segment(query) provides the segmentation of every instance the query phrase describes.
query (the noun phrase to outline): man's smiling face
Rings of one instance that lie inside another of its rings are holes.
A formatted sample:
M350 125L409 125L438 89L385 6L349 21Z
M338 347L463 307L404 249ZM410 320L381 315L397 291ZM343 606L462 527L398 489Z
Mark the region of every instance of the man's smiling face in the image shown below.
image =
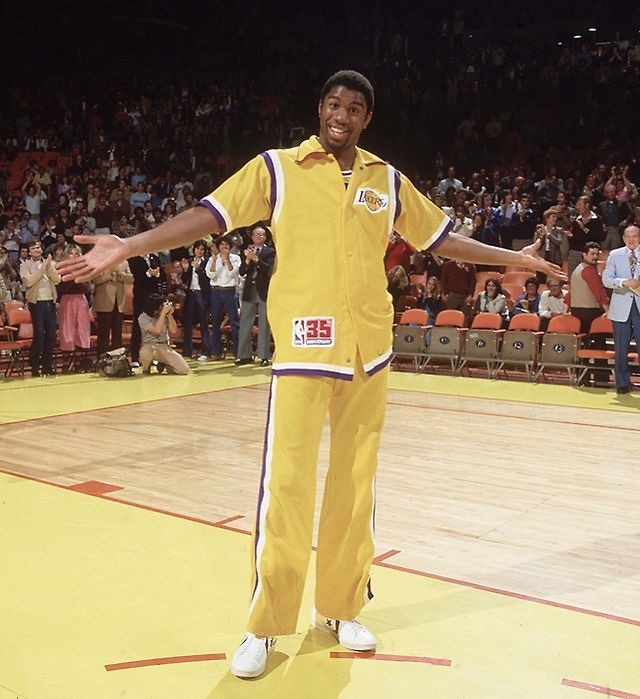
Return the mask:
M318 111L320 124L319 139L324 148L338 157L350 151L354 151L361 133L371 121L372 113L367 111L367 104L363 94L340 85L335 85L319 104Z

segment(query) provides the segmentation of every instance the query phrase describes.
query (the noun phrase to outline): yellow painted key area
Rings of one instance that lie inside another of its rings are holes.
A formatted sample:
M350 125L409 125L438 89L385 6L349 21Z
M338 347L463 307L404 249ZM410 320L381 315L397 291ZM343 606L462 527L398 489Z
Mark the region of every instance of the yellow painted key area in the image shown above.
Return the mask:
M262 678L243 681L229 674L229 660L242 638L249 592L250 508L239 491L226 493L230 504L215 505L206 517L207 492L201 495L205 507L192 505L202 487L179 493L183 507L152 500L137 491L136 460L118 456L119 471L84 470L82 448L64 454L42 439L58 428L63 443L70 421L93 442L108 420L128 415L132 424L148 425L137 411L149 409L164 421L178 409L186 422L201 419L183 400L210 401L214 421L202 425L203 440L214 427L218 437L243 418L260 423L269 380L268 372L252 366L245 371L216 369L181 377L152 376L110 381L93 375L4 381L0 386L0 438L4 446L0 467L0 699L223 699L255 697L301 698L574 699L602 696L640 698L640 527L628 525L626 556L612 580L599 580L600 570L594 563L590 603L571 603L564 590L588 584L567 574L545 595L532 595L526 585L497 577L491 586L462 560L450 568L422 565L421 559L402 553L416 537L411 530L399 534L381 525L382 540L372 572L375 596L360 618L380 639L375 654L349 653L309 622L314 601L310 574L296 636L279 638ZM440 411L444 423L463 411L503 416L511 402L530 406L533 416L508 416L510 432L517 429L516 420L530 421L563 408L566 425L592 421L591 431L617 429L631 451L638 435L634 426L640 400L634 395L620 400L613 391L392 373L388 427L395 433L418 408L429 416L423 423L433 425L432 411ZM172 440L181 453L165 473L187 468L202 448L177 424ZM623 501L635 523L639 515L628 503L640 503L637 478L630 470ZM428 548L440 514L426 507L420 523ZM501 569L512 570L522 554L513 540L505 543ZM257 481L257 466L250 453L235 456L250 482ZM502 544L496 536L468 534L468 548ZM406 503L381 498L388 520L401 516ZM381 470L399 468L389 441L381 453ZM148 474L150 490L162 488L163 471ZM617 508L603 491L602 527L607 528L606 508ZM553 530L548 539L562 542L568 531ZM581 475L568 453L558 460ZM430 398L427 407L414 404L413 393ZM600 592L604 590L621 604L614 609ZM33 442L18 450L16 435ZM438 546L446 547L447 532L441 530ZM539 436L546 430L544 419L536 429ZM143 443L140 457L152 459ZM435 460L436 446L425 450Z

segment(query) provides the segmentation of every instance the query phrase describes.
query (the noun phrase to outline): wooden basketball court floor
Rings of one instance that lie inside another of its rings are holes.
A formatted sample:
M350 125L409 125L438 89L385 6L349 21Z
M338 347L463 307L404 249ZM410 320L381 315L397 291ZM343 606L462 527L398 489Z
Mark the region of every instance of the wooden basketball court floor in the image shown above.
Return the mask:
M309 583L296 635L279 639L262 679L241 681L228 673L228 662L243 634L248 592L249 534L253 520L269 372L256 366L233 370L229 363L194 365L192 375L107 379L92 375L63 375L48 379L12 379L0 383L0 699L191 699L247 697L335 698L339 697L538 698L640 697L640 471L638 453L640 393L619 398L610 390L392 372L377 488L377 551L372 576L375 596L361 617L380 639L376 654L350 654L308 623L313 603ZM326 463L328 435L320 448L319 491Z

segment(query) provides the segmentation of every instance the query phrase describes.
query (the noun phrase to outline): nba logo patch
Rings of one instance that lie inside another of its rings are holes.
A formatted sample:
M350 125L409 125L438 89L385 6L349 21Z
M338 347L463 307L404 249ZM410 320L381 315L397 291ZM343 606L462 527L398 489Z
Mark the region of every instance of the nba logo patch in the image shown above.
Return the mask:
M334 344L334 333L335 323L333 317L306 317L293 319L292 338L292 343L294 347L332 347Z

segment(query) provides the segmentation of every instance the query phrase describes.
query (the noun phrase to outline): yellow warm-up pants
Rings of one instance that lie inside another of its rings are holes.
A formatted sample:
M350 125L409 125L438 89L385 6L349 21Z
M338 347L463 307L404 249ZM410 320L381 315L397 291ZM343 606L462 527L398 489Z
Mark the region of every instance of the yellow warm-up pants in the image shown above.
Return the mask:
M369 572L374 553L373 526L377 455L386 406L388 367L369 377L360 368L352 381L320 377L276 376L272 378L255 534L253 540L254 576L247 631L262 636L288 635L295 632L311 552L319 445L327 413L329 417L331 436L330 455L318 531L315 592L316 610L329 618L348 620L357 615L369 597Z

